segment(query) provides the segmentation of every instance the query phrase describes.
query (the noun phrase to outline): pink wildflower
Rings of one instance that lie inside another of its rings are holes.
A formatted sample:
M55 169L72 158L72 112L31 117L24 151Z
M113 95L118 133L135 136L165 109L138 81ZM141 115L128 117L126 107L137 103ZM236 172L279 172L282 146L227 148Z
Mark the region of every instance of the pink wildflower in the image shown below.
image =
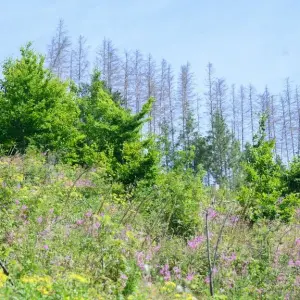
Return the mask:
M170 281L171 279L171 274L169 269L169 265L167 264L166 264L161 268L160 273L164 278L165 281Z
M300 238L297 238L295 242L296 244L296 246L300 246Z
M92 211L88 211L88 212L84 215L88 218L92 216Z
M188 281L192 281L194 279L195 273L193 272L191 272L187 274L186 279Z
M37 221L40 225L43 221L43 219L40 215L37 219Z
M207 276L204 281L207 285L208 284L210 283L210 279L209 276Z
M49 250L49 246L47 245L45 245L43 246L44 250Z
M188 246L192 249L194 249L198 248L199 245L204 242L205 238L204 236L198 236L193 239L187 242Z
M100 223L98 222L96 222L93 226L94 229L98 229L100 227Z
M20 203L20 201L19 200L15 200L16 205L19 205Z
M208 217L209 219L213 219L217 217L218 214L217 213L214 209L210 208L208 208Z
M291 258L288 263L288 266L293 267L295 266L295 264L293 260Z
M85 222L81 219L80 219L76 221L77 226L78 225L81 225Z

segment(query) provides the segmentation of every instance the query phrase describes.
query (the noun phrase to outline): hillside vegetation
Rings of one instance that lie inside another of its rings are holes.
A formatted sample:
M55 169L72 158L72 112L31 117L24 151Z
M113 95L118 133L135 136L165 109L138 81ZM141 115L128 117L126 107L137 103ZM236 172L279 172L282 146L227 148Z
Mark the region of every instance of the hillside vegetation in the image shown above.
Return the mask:
M300 295L300 158L296 155L287 167L274 153L275 141L266 137L266 114L261 115L259 128L251 143L241 150L238 142L230 132L221 111L217 109L213 114L212 127L207 136L201 136L194 128L192 115L183 121L185 126L176 136L176 146L169 141L174 137L167 129L159 134L146 134L144 129L153 118L151 114L155 99L150 97L136 115L127 109L120 93L111 91L100 77L100 73L95 70L89 83L77 84L70 80L63 81L45 68L43 56L36 54L30 44L21 49L20 58L5 60L0 87L0 142L1 146L0 171L0 299L209 299L212 295L216 299L298 299Z

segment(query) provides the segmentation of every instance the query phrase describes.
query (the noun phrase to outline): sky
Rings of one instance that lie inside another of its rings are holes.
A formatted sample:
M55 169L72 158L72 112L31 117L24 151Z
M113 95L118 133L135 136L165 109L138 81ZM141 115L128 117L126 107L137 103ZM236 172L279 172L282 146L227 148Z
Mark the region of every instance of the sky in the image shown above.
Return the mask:
M36 50L45 53L59 20L63 18L74 43L80 34L85 36L90 46L90 52L94 53L104 37L111 39L119 51L139 49L144 54L151 53L157 62L164 58L173 65L175 73L179 72L180 65L190 62L198 92L203 92L206 66L211 61L216 71L216 76L224 77L229 85L233 83L247 85L251 83L261 92L267 84L273 94L279 93L283 89L285 77L290 77L292 83L300 85L300 17L300 0L150 0L16 0L12 1L0 0L0 36L2 40L0 51L0 60L17 55L19 48L27 42L32 41Z

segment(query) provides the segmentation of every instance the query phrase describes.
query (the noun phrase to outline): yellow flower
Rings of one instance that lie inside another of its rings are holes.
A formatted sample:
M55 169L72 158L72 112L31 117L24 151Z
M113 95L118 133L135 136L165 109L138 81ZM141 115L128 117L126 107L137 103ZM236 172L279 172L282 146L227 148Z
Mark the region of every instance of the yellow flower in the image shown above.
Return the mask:
M21 278L21 281L25 283L32 283L34 284L43 282L44 283L51 284L52 282L52 278L49 276L43 276L34 275L30 276L25 276Z
M45 295L49 295L51 291L51 288L43 286L39 287L37 289L40 293L41 291L41 294Z
M181 297L181 295L179 294L175 294L175 298L178 299L182 298Z
M82 283L88 283L88 279L78 274L72 273L69 275L70 280L71 279L76 280Z
M0 288L3 287L8 278L7 277L3 272L4 271L0 270Z
M165 284L168 288L172 288L172 289L176 287L176 284L175 283L171 281L167 281Z

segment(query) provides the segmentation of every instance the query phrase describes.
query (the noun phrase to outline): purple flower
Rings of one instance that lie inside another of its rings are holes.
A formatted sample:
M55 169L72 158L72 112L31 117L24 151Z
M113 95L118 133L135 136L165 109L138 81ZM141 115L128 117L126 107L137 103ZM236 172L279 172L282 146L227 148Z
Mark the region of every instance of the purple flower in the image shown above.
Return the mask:
M239 221L239 217L237 216L232 216L231 218L231 222L234 224L238 222Z
M93 224L93 228L96 229L98 229L100 227L100 223L98 222L97 222Z
M192 281L194 279L195 273L193 272L191 272L187 274L186 279L188 281Z
M300 267L300 260L296 260L295 262L295 266Z
M207 276L204 281L207 285L208 284L210 283L210 279L209 276Z
M216 218L218 214L217 213L214 209L210 208L208 208L208 219L212 219Z
M167 264L166 264L161 268L160 273L164 278L165 281L170 281L171 279L171 274L169 269L169 265Z
M25 205L22 205L21 210L25 211L26 210L29 208Z
M43 221L43 218L41 216L37 218L37 221L40 225Z
M49 250L49 246L45 244L44 247L43 245L44 250Z
M296 244L296 246L300 246L300 238L297 238L295 242Z
M123 280L127 281L128 277L123 273L121 273L120 278Z
M288 263L288 266L293 267L295 266L295 264L293 260L291 258Z
M77 226L78 225L82 225L84 222L84 220L80 219L76 221Z
M86 212L85 216L88 218L90 218L92 215L92 211L87 211L89 212Z
M144 256L145 256L143 252L141 251L142 252L137 252L136 255L137 263L140 269L143 270L144 270L145 266L144 268L145 265L144 260Z
M20 201L19 200L15 200L16 205L19 205L20 203Z
M187 242L188 246L192 249L196 249L205 239L205 237L203 236L198 236L193 239Z
M174 272L177 279L180 279L181 277L181 269L179 267L175 266L173 269L173 273Z

